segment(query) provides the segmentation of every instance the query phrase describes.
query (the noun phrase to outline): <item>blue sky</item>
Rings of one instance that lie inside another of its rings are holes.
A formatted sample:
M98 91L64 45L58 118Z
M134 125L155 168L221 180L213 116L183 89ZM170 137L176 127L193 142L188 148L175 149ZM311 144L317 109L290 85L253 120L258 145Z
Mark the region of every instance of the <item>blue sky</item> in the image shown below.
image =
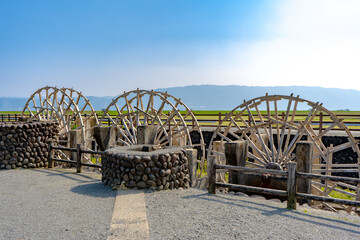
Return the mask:
M0 80L2 84L0 96L28 96L38 88L45 86L73 87L89 95L103 96L108 95L117 95L124 91L140 88L145 89L201 84L267 86L286 85L307 85L360 89L358 68L360 49L357 45L360 38L360 1L342 0L322 0L314 1L306 0L204 1L164 1L160 0L134 1L95 0L73 1L17 1L0 0Z

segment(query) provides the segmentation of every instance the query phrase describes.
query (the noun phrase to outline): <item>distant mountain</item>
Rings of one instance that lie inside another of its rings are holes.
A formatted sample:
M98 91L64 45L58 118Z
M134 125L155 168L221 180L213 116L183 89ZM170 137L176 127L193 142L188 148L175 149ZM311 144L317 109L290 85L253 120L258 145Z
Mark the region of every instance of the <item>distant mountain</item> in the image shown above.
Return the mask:
M330 110L360 110L360 91L334 88L310 87L298 86L280 87L282 86L269 87L226 85L228 86L208 85L197 85L193 86L177 87L170 88L156 89L159 91L166 91L170 94L179 98L189 107L194 110L229 110L233 109L242 103L244 99L246 100L250 100L254 98L263 96L267 93L270 95L290 95L292 92L295 96L299 95L300 98L314 102L323 103L324 107Z
M181 99L187 106L194 110L230 110L241 104L245 98L246 101L257 97L264 96L267 92L270 96L274 94L281 95L289 95L293 92L294 96L300 95L301 98L315 102L323 103L324 107L330 110L360 110L360 91L334 88L310 87L297 86L281 87L256 87L229 85L225 86L211 85L196 85L192 86L155 89L158 91L165 91L174 96ZM0 111L21 111L28 98L10 98L0 97ZM93 96L88 97L95 110L101 110L106 108L116 96L97 97Z
M22 111L28 98L12 97L0 97L0 111Z
M87 96L88 100L89 100L93 107L96 111L100 111L107 108L107 107L112 101L115 97L116 96L105 96L101 97L91 96Z

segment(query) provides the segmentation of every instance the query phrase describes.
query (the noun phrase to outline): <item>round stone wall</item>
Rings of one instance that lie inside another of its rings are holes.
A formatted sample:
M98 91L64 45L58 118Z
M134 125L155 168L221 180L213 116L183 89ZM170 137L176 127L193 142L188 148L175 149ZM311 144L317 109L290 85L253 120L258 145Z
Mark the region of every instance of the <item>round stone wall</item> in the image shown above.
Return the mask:
M44 167L48 166L47 156L48 158L48 141L53 140L57 136L58 130L58 124L55 122L31 122L27 123L16 122L12 123L0 123L0 169L13 169L17 167L27 168Z
M148 150L150 146L140 145L135 145L133 146L117 147L110 149L105 152L105 156L102 162L102 180L104 184L115 186L124 185L129 188L136 188L140 189L147 188L151 190L162 190L184 188L188 188L190 184L189 169L189 161L183 148L177 147L170 147L147 152L142 151L143 147Z

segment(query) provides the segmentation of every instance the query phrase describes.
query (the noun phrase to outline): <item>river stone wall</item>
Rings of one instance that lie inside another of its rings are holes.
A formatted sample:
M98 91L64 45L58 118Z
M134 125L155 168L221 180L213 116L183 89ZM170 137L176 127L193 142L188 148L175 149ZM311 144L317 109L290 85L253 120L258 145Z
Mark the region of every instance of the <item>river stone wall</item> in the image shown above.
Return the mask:
M116 147L106 151L104 160L102 162L102 180L105 185L117 186L124 185L129 188L135 188L142 189L147 188L151 190L162 190L184 188L188 188L190 184L189 169L189 161L184 149L179 147L171 147L151 152L141 152L143 145L136 145L136 146ZM139 148L135 151L134 151L134 147Z
M48 167L47 155L48 156L48 140L54 140L58 133L58 124L54 122L46 122L34 122L24 123L20 122L10 123L0 123L0 169L13 169L17 167L28 168Z

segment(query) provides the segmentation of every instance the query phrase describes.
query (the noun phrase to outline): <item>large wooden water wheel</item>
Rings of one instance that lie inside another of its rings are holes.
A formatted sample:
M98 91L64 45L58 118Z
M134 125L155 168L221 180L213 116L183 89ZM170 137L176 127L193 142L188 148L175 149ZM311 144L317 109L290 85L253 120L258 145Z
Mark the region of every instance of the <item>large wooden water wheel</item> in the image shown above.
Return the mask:
M296 143L303 139L312 142L314 147L312 172L317 174L349 176L354 177L359 177L360 170L359 159L359 149L358 144L349 130L337 116L320 104L292 96L267 95L244 102L226 115L222 120L212 136L208 154L217 156L219 162L225 164L224 143L239 140L244 140L248 142L247 166L257 168L265 168L286 169L288 161L296 161L295 154ZM333 196L337 193L358 200L360 200L359 187L341 182L320 181L312 181L312 193L324 196ZM318 118L320 114L327 115L326 124L319 130ZM302 117L297 116L298 109L306 109L306 115ZM329 139L334 136L340 136L338 141L333 142ZM324 204L329 208L336 209L332 206ZM338 159L342 159L341 164Z
M204 167L205 159L205 145L200 127L192 111L179 99L174 97L167 93L144 90L134 90L123 94L114 99L108 107L104 111L102 119L99 122L100 126L109 124L116 127L118 133L117 140L117 145L122 145L124 146L137 144L137 134L139 126L154 126L156 129L154 144L160 147L171 146L182 146L186 148L198 148L198 174L197 185L199 185L207 179L201 177L201 173ZM192 141L192 136L197 140Z
M26 120L30 121L35 120L45 121L43 120L54 120L58 122L59 126L59 144L67 147L71 147L71 140L70 131L75 130L79 131L80 139L75 143L80 143L84 148L88 147L90 141L92 137L91 131L93 126L98 125L98 121L96 113L90 102L82 93L70 88L60 88L47 86L39 89L33 93L27 101L22 112L22 117L31 116Z

